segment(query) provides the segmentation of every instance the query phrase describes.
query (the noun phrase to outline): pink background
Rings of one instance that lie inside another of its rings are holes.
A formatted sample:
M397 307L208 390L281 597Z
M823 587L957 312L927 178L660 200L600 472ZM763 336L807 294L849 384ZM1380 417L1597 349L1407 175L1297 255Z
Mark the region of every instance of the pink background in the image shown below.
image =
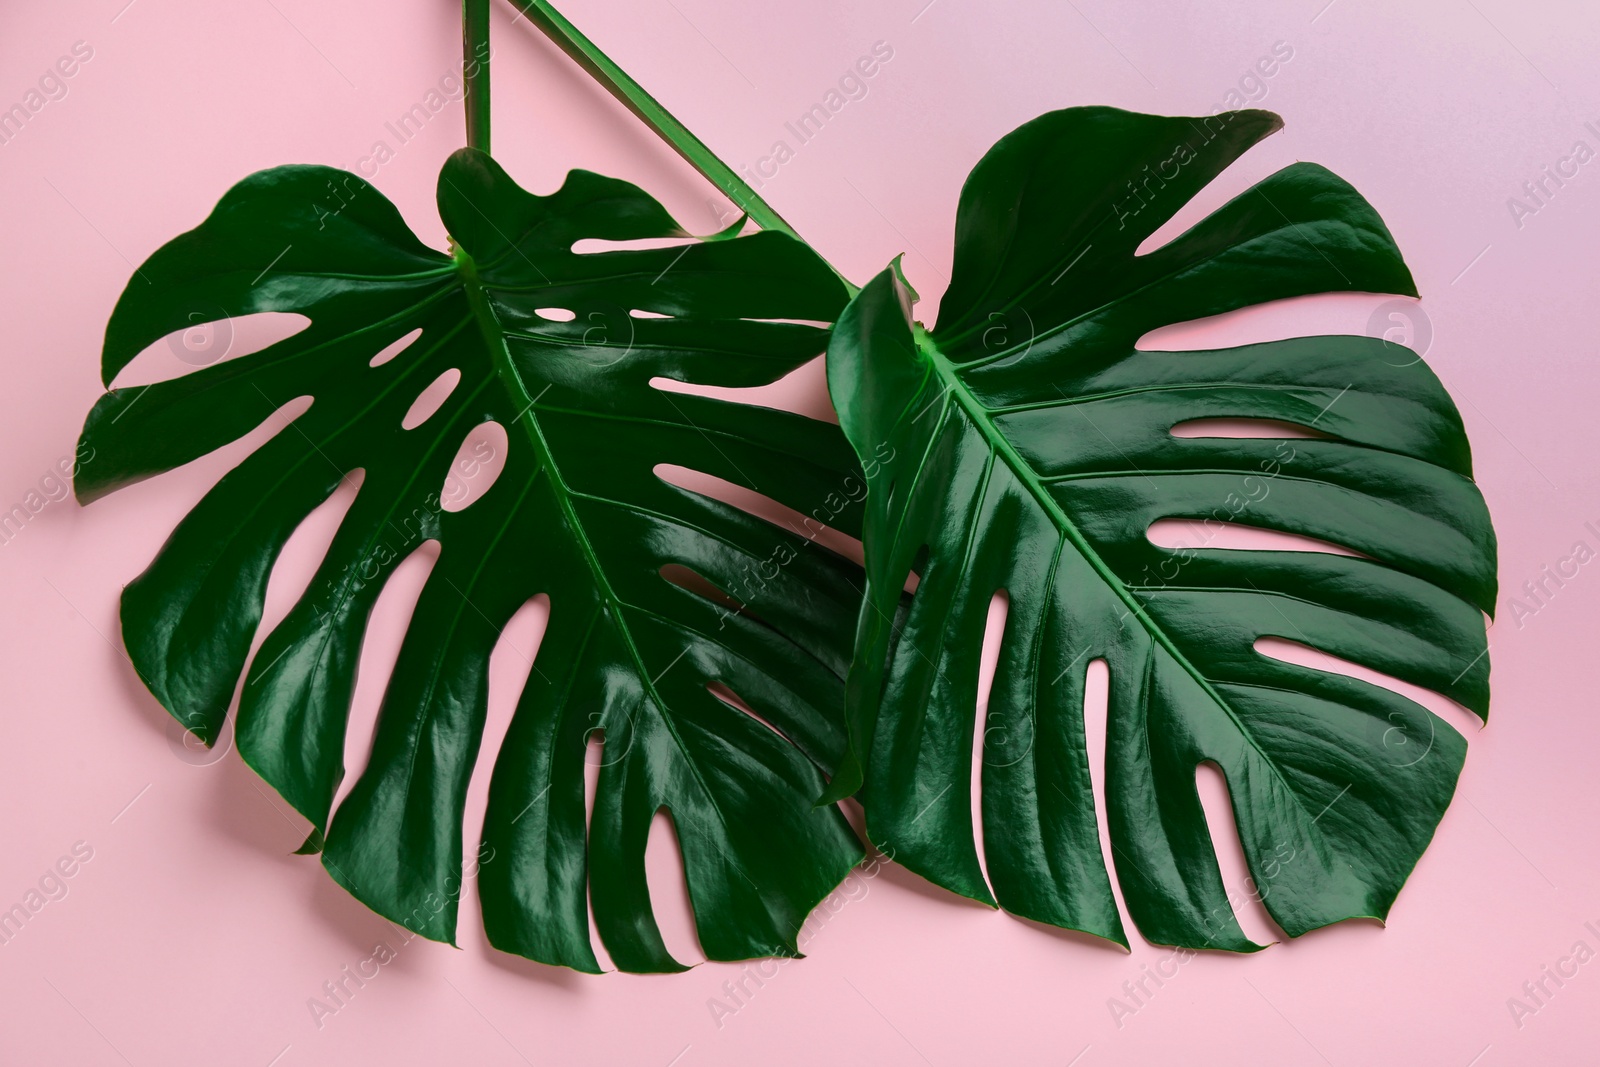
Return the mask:
M1209 113L1280 40L1294 52L1253 95L1288 122L1179 217L1181 227L1263 175L1302 157L1328 165L1367 194L1395 232L1425 297L1378 327L1431 323L1429 359L1461 405L1501 540L1502 618L1491 634L1496 699L1491 729L1474 734L1458 798L1384 928L1352 922L1246 958L1209 954L1188 963L1120 1021L1107 1003L1170 954L1135 937L1132 955L961 902L892 867L847 885L799 961L785 964L719 1027L708 1005L743 968L710 964L673 977L577 976L489 951L468 889L457 949L416 940L319 1027L306 1002L395 933L293 850L305 825L237 760L186 753L118 650L116 596L243 444L93 506L53 501L1 551L0 676L5 682L0 909L21 901L78 841L93 857L0 953L0 1062L85 1064L568 1063L707 1064L820 1062L1082 1064L1216 1063L1497 1065L1596 1061L1600 961L1585 965L1534 1014L1515 1020L1506 1002L1600 928L1595 648L1600 567L1586 567L1534 614L1515 620L1510 597L1600 527L1600 368L1594 360L1600 161L1585 165L1519 226L1506 201L1583 141L1600 150L1599 11L1581 3L1210 0L1139 5L902 0L741 5L721 0L569 0L565 12L732 164L752 164L878 40L895 51L868 86L762 190L817 248L860 282L899 252L931 309L948 275L953 212L962 177L996 137L1045 109L1091 103L1178 114ZM97 393L100 331L135 262L202 218L226 187L253 170L291 161L354 167L393 121L459 65L458 12L453 3L301 0L65 0L6 6L0 17L0 106L20 99L80 39L94 55L0 152L0 293L8 386L0 394L0 511L23 499L65 457ZM495 153L522 184L546 192L576 165L640 181L699 232L717 225L713 191L502 5L495 9ZM438 164L464 140L459 103L450 105L374 179L430 243L444 242L431 202ZM1181 333L1239 340L1312 331L1362 332L1384 298L1353 296L1269 309ZM669 837L652 839L652 880L671 947L697 959ZM291 604L335 515L323 511L298 534L272 587L268 624ZM355 717L368 724L401 632L393 616L373 629ZM1247 884L1220 787L1202 776L1230 887ZM497 653L494 732L527 665ZM826 404L815 373L788 388L787 402L815 411ZM160 345L139 365L148 379L185 368ZM1260 905L1245 902L1240 920L1258 941L1274 938ZM397 578L378 615L416 595L416 569ZM529 613L507 640L531 654L539 620ZM469 806L469 842L481 815L481 787Z

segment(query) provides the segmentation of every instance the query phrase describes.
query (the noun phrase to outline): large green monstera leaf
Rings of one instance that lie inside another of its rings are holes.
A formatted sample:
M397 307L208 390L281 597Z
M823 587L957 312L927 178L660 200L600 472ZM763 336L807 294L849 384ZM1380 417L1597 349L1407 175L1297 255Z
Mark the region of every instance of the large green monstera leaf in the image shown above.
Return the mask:
M631 184L577 170L549 197L525 193L487 155L465 148L444 165L437 195L453 254L424 247L381 193L351 174L309 165L264 170L232 188L202 225L158 250L132 278L107 328L103 371L107 385L147 344L203 318L286 311L310 317L306 329L264 350L146 388L111 389L91 411L83 436L97 455L76 486L83 501L203 455L248 432L284 403L308 395L312 405L227 474L183 520L153 563L123 594L123 638L142 679L178 720L209 743L222 727L259 622L270 568L289 535L354 470L365 476L309 589L249 661L236 723L242 757L325 835L324 865L365 904L431 938L453 940L462 872L464 799L485 723L488 658L503 625L534 595L549 594L549 624L493 769L479 873L484 922L496 947L593 972L588 908L615 964L630 971L677 970L652 916L643 862L651 819L663 808L675 817L701 944L712 959L794 954L800 922L864 854L838 809L813 807L826 768L845 746L841 709L860 571L797 533L661 479L662 463L719 477L810 513L858 469L837 428L784 412L656 389L653 377L732 388L768 384L819 353L847 294L841 281L801 243L777 233L575 252L575 242L687 238L659 204ZM331 819L362 638L381 587L410 552L428 540L440 544L384 696L369 763ZM460 512L442 509L439 494L463 440L488 419L509 434L505 467L487 493ZM415 399L449 370L461 375L449 398L419 425L402 428ZM585 828L585 742L598 730L605 740L591 825ZM849 530L860 513L831 508L830 519ZM714 695L713 686L739 696L759 718Z
M910 320L911 295L893 270L874 279L843 314L828 351L830 386L845 430L872 475L865 524L869 588L848 688L852 750L827 795L847 794L863 780L869 832L904 864L949 889L1035 919L1126 943L1098 835L1082 709L1088 663L1104 658L1110 670L1105 792L1111 849L1129 915L1153 942L1252 951L1230 909L1195 784L1196 766L1210 760L1224 773L1249 867L1270 914L1290 936L1351 916L1384 917L1451 799L1466 747L1458 732L1389 688L1267 657L1254 648L1260 637L1285 638L1448 696L1483 717L1489 700L1484 618L1496 598L1494 539L1458 414L1433 373L1372 337L1309 336L1213 351L1155 352L1136 347L1147 331L1272 300L1334 290L1414 294L1413 281L1379 216L1351 187L1321 167L1301 162L1277 172L1162 247L1138 255L1139 245L1247 148L1282 125L1274 114L1252 110L1187 120L1080 107L1045 115L1000 140L970 175L960 199L952 280L932 331ZM1159 548L1147 530L1164 517L1250 525L1339 545L1353 552ZM980 643L994 593L1010 597L982 745L981 806L987 885L975 851L970 801ZM1173 436L1175 424L1219 417L1289 422L1321 434L1273 439ZM907 614L898 601L912 571L920 578Z

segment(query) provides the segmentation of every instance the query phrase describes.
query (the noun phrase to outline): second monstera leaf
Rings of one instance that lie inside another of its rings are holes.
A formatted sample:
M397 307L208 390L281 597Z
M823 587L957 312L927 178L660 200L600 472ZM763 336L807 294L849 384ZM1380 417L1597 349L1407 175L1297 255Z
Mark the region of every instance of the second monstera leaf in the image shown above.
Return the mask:
M1225 775L1246 857L1269 913L1291 936L1351 916L1384 916L1448 805L1464 755L1463 738L1424 708L1387 688L1263 656L1253 645L1265 636L1289 639L1443 694L1485 716L1489 677L1483 618L1496 597L1494 538L1456 409L1428 367L1367 336L1306 337L1214 351L1141 351L1139 338L1156 328L1282 298L1335 290L1414 294L1412 279L1380 218L1353 189L1323 168L1301 162L1272 175L1164 246L1140 255L1138 247L1244 150L1281 126L1277 116L1254 110L1188 120L1084 107L1044 115L1002 139L970 175L960 199L952 280L931 332L910 320L911 295L893 270L870 282L841 318L828 354L830 387L846 433L873 471L865 529L869 590L849 685L852 750L828 795L847 795L863 780L869 833L906 866L955 891L1036 919L1127 943L1101 852L1081 710L1088 663L1103 657L1111 673L1105 787L1112 855L1130 915L1153 942L1251 951L1229 906L1195 784L1196 765L1212 760ZM1328 541L1357 553L1160 548L1146 531L1165 517L1244 524ZM975 850L970 801L979 651L993 594L1010 595L984 738L981 789L987 884ZM1218 418L1277 420L1321 432L1316 438L1175 437L1177 423ZM910 572L920 576L908 614L899 605Z
M575 242L687 238L658 203L628 183L577 170L549 197L525 193L486 155L467 148L444 165L437 196L454 254L424 247L386 198L354 175L321 167L284 167L255 174L230 191L203 224L157 251L132 278L108 325L103 368L107 385L147 345L204 317L290 311L310 317L305 330L268 348L156 386L112 389L91 412L83 434L98 456L76 484L83 501L189 461L249 432L283 403L310 394L312 405L225 476L181 523L152 565L123 593L123 636L142 679L178 720L210 743L222 726L257 627L270 568L290 533L353 470L365 477L308 592L250 660L236 726L241 755L325 835L324 864L368 906L432 938L453 939L462 866L464 798L484 727L488 660L501 628L530 597L549 594L551 619L493 770L479 877L485 925L496 947L585 970L598 969L588 936L588 907L614 962L627 971L677 970L652 917L643 862L651 819L664 807L675 817L701 944L712 959L794 954L801 921L863 855L837 808L813 808L823 769L844 746L840 707L860 570L798 534L660 478L663 463L719 476L808 513L850 481L857 464L837 428L792 414L656 389L653 377L734 388L770 383L818 353L846 296L842 282L801 243L777 233L579 252ZM441 544L386 689L369 764L330 820L363 634L380 589L404 557L428 539ZM504 470L481 498L459 512L441 509L439 493L462 441L485 420L498 420L510 438ZM419 425L402 427L414 400L448 371L461 375L449 398ZM591 824L585 831L584 746L597 730L606 743ZM742 611L689 589L684 570L740 600ZM713 685L741 697L765 722L713 694ZM846 507L830 520L849 529L859 517Z

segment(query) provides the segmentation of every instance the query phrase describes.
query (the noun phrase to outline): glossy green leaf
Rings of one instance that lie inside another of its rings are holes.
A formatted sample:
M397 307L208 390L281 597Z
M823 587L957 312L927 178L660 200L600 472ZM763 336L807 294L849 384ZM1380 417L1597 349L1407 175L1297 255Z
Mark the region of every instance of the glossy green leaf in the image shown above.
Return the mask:
M1486 716L1489 678L1483 617L1495 600L1495 542L1457 410L1426 365L1381 340L1357 336L1304 337L1213 351L1143 351L1138 341L1152 329L1277 299L1335 290L1414 294L1413 281L1379 216L1351 187L1321 167L1299 162L1265 179L1166 244L1140 255L1138 247L1241 153L1281 125L1272 113L1246 111L1190 120L1080 107L1044 115L1003 138L972 172L960 198L952 279L931 332L910 320L910 297L893 270L877 276L843 314L829 348L829 382L844 428L872 476L865 527L869 589L848 688L852 751L826 796L847 795L864 779L869 835L893 848L896 860L954 891L1035 919L1126 943L1099 842L1082 710L1088 663L1104 658L1110 670L1105 792L1112 857L1130 916L1153 942L1252 951L1229 906L1195 783L1197 765L1210 760L1222 770L1257 894L1290 936L1351 916L1384 917L1450 801L1466 746L1457 731L1387 687L1263 656L1258 638L1288 639L1444 695ZM1243 524L1318 539L1357 553L1157 547L1146 533L1162 517ZM974 846L970 801L980 640L997 590L1010 598L982 743L981 808L987 883ZM1221 418L1278 420L1321 432L1314 438L1179 437L1169 431L1180 422ZM897 621L901 587L914 570L920 578L908 615Z
M702 948L713 960L794 954L800 922L864 854L838 809L812 806L844 738L841 709L860 570L798 533L662 479L663 463L722 478L810 514L859 470L838 428L784 412L654 388L653 377L731 388L768 384L819 353L847 294L832 270L797 240L775 233L576 252L575 243L689 237L637 186L578 170L549 197L525 193L489 157L469 148L450 157L437 192L452 255L423 246L379 191L349 173L301 165L262 171L232 188L202 225L158 250L132 278L107 328L103 373L108 384L147 345L204 317L275 311L309 316L305 330L262 350L154 386L111 389L92 410L83 437L97 454L76 485L81 500L188 462L246 434L287 401L310 395L311 406L237 465L194 508L122 599L124 641L141 676L163 706L208 742L217 736L247 660L272 565L290 533L356 469L365 476L308 590L248 661L236 726L240 754L326 837L324 865L369 907L433 939L453 940L462 875L464 799L485 724L488 659L503 626L534 595L549 594L551 618L494 766L478 877L487 933L498 948L593 972L588 908L613 960L626 971L675 970L649 906L643 859L652 817L665 808L675 819ZM369 763L332 816L362 640L379 591L398 565L427 540L440 544L385 692ZM509 434L505 467L485 494L461 511L444 510L439 494L463 440L488 419ZM461 377L441 406L419 426L401 428L414 399L450 369ZM596 730L605 738L591 827L585 828L584 750ZM829 508L829 521L847 530L859 523L859 507ZM713 694L713 684L737 694L760 718ZM374 358L415 332L398 356Z

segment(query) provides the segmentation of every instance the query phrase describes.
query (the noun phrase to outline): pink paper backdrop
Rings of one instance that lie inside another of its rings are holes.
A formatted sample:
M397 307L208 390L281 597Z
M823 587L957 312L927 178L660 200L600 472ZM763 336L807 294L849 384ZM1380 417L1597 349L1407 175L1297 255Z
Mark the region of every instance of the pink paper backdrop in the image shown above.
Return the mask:
M1243 101L1274 108L1288 123L1175 221L1180 226L1293 159L1325 163L1366 193L1394 230L1425 295L1421 307L1367 296L1311 301L1178 332L1213 339L1370 329L1419 344L1459 402L1501 538L1502 620L1491 632L1496 697L1491 729L1474 733L1458 797L1385 928L1353 922L1247 958L1207 955L1182 964L1135 936L1132 955L961 902L892 867L857 876L829 903L806 960L767 967L763 985L738 966L703 965L677 977L575 976L488 950L469 889L456 948L407 943L293 850L305 825L237 760L186 752L119 652L116 595L243 445L81 510L51 480L97 394L100 331L134 263L203 217L227 186L255 169L293 161L358 167L392 122L458 69L458 9L449 1L65 0L6 6L0 17L0 107L39 89L45 104L0 146L0 294L8 387L0 392L0 506L39 491L47 506L1 550L0 674L5 690L0 908L41 888L53 898L0 951L0 1063L28 1064L630 1063L656 1067L823 1061L917 1064L1386 1063L1521 1064L1594 1062L1600 963L1576 964L1575 943L1600 951L1596 680L1600 577L1586 566L1528 612L1511 600L1581 541L1600 549L1595 316L1600 167L1574 146L1600 151L1600 13L1591 4L1500 0L1210 0L1145 4L883 0L776 5L707 0L569 0L565 12L732 164L766 167L763 192L826 255L860 282L900 251L930 307L947 280L954 205L963 176L993 139L1043 110L1081 103L1192 115ZM720 201L691 171L506 8L495 9L495 153L526 187L548 192L576 165L642 182L696 230L715 228ZM455 101L378 168L376 182L428 241L444 242L431 202L438 165L464 138ZM773 173L772 143L879 41L893 52L856 99ZM669 837L654 837L650 869L671 947L697 959ZM288 608L335 516L326 511L299 534L273 586L268 623ZM307 1004L382 941L399 953L333 1014L316 1019ZM378 620L355 716L369 724L400 627ZM1231 887L1246 880L1218 781L1201 776ZM497 729L526 665L502 648L495 663ZM825 411L818 375L788 388L788 403ZM530 654L540 621L529 612L507 640ZM1260 905L1246 905L1241 921L1258 940L1273 937ZM159 346L141 368L168 376L184 366ZM418 586L413 568L384 597L401 608Z

